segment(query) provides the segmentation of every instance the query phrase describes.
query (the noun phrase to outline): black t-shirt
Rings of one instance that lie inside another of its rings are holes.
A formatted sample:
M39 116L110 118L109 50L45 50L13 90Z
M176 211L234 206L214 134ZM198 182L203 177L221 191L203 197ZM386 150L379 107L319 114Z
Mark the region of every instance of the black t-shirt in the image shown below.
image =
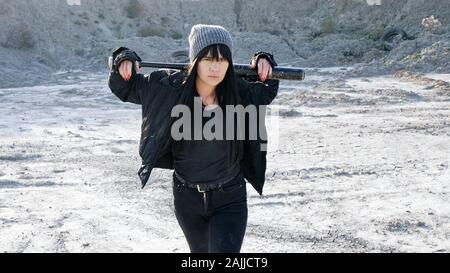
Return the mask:
M202 134L201 140L194 140L192 137L191 140L186 140L174 141L172 144L172 153L174 161L174 167L176 175L180 178L192 183L202 183L223 182L232 179L238 175L240 171L239 165L236 161L233 166L229 167L227 165L227 141L214 139L212 140L206 140ZM202 117L202 128L207 121L215 117L213 113L210 117ZM208 111L208 108L203 107L203 111ZM194 125L192 123L192 135Z

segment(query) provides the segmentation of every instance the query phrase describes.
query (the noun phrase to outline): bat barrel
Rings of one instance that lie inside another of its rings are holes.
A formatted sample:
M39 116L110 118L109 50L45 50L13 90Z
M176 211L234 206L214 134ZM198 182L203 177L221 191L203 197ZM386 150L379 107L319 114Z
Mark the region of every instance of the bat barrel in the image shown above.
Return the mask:
M277 67L279 66L273 68L272 75L272 79L291 80L304 80L305 76L305 72L304 69L292 67ZM189 64L185 63L167 63L145 62L140 62L140 67L145 67L167 69L183 70L187 68ZM248 65L239 64L235 64L234 69L236 74L241 77L253 77L257 76L257 71L253 69Z

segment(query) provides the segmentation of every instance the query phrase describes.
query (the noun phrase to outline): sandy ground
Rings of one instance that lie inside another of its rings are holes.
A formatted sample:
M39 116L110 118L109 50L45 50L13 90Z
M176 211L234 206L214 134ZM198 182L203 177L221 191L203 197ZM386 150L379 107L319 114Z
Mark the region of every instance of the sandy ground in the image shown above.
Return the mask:
M249 220L242 252L450 252L450 246L450 162L450 74L413 75L408 73L362 78L342 78L339 73L352 68L312 69L305 82L283 82L279 94L273 105L271 123L267 178L264 196L260 196L248 186ZM188 252L188 248L173 212L170 171L155 170L147 187L142 191L136 173L139 166L138 147L141 114L139 106L120 102L107 88L107 74L90 75L60 72L61 79L58 84L23 88L0 89L0 252Z

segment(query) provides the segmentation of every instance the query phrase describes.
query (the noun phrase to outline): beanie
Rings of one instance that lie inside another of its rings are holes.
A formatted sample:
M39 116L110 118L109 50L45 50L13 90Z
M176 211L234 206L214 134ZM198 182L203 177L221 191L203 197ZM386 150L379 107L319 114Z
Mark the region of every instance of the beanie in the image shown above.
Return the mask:
M232 41L230 33L224 28L222 26L214 25L197 24L192 27L189 37L189 58L192 63L201 50L210 45L215 44L224 44L229 47L230 51L232 51Z

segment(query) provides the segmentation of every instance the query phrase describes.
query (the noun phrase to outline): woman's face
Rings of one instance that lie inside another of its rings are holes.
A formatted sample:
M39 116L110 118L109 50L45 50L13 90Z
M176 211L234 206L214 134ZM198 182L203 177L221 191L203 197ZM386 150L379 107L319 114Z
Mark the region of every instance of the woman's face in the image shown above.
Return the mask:
M197 67L197 81L200 81L200 83L211 87L215 87L223 81L225 77L229 64L229 62L219 53L218 60L215 59L214 60L210 51L206 56L199 60Z

